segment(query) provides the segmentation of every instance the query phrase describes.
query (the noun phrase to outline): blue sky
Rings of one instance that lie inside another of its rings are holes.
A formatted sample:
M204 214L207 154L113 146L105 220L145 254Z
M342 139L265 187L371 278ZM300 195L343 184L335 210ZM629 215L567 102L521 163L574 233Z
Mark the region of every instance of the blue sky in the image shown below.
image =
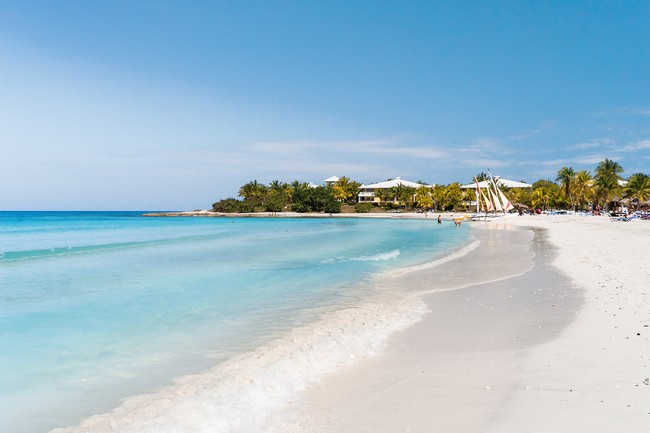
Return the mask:
M351 177L361 182L373 182L396 176L433 183L468 182L474 174L491 169L494 175L520 180L554 179L561 166L592 170L602 158L611 158L622 164L626 175L650 171L650 1L236 1L0 1L0 209L206 209L217 199L235 195L240 185L253 179L263 182L298 179L318 183L332 175Z

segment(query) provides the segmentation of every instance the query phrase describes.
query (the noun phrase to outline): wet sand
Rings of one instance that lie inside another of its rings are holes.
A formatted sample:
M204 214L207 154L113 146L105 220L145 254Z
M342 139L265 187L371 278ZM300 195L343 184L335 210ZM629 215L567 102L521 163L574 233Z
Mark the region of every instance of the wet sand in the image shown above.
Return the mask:
M299 408L297 431L320 432L540 432L650 432L650 292L647 267L650 242L650 223L614 223L605 218L570 216L541 216L504 219L497 223L473 224L482 246L466 256L434 268L403 276L401 288L434 290L422 296L431 312L415 325L391 337L385 353L360 362L310 389Z
M582 301L582 292L550 264L556 249L549 243L543 230L521 230L475 230L482 246L463 257L433 268L398 276L394 282L402 289L433 291L422 296L431 311L421 322L391 338L388 351L376 358L365 360L338 375L330 377L308 392L304 409L302 427L308 431L329 432L427 432L436 431L481 432L491 422L513 393L527 384L522 367L531 347L553 339L572 321Z

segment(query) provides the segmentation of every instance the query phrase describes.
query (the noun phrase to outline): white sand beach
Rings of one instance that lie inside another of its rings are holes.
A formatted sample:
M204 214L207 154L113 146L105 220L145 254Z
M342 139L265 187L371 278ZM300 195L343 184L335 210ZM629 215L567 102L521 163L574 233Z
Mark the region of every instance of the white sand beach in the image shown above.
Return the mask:
M496 223L475 223L482 246L466 257L407 278L420 278L421 284L436 289L449 289L462 280L469 287L426 294L424 298L431 311L422 321L391 338L385 352L329 377L307 392L296 431L333 432L627 432L646 432L650 430L650 296L647 267L650 243L650 224L642 221L627 223L610 222L607 218L544 215L508 218ZM502 229L495 233L505 233L518 226L538 227L533 239L494 235L484 228ZM535 251L535 264L531 270L528 247ZM477 285L471 276L494 281ZM463 273L463 278L448 278Z
M250 431L310 433L481 432L619 432L640 433L650 431L650 305L647 270L650 222L611 222L606 217L554 216L541 215L503 218L495 222L464 223L458 230L472 230L477 240L449 258L378 277L378 288L402 294L400 299L391 296L325 316L315 327L300 328L287 337L201 375L189 377L157 393L128 400L114 412L90 418L78 426L56 431L75 432L163 432L178 424L178 431ZM264 402L253 412L242 411L252 400ZM228 424L230 412L243 413L244 418ZM424 218L422 214L385 215L381 217ZM193 429L184 429L176 419L192 420ZM231 389L246 389L236 400ZM451 224L452 214L445 214L443 224Z

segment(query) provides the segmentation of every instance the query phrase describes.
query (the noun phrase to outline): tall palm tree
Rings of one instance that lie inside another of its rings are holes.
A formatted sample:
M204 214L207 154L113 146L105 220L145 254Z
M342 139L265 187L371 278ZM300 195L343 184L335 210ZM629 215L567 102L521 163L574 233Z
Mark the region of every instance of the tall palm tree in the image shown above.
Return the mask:
M437 210L443 210L445 203L445 194L446 190L445 186L439 184L432 187L432 195L434 206Z
M268 189L265 185L257 182L257 180L254 180L242 186L239 191L239 196L243 197L245 201L252 206L253 210L257 206L263 203L266 198Z
M333 186L333 193L335 198L339 201L352 202L356 200L361 184L348 178L343 175Z
M286 183L285 185L285 183L278 180L273 180L269 185L269 189L274 192L280 192L285 190Z
M256 179L240 187L238 195L242 197L247 200L254 199L258 193L262 184L258 183Z
M335 199L339 201L347 201L347 190L349 182L349 178L342 176L333 186L333 194Z
M636 210L639 210L640 204L650 198L650 176L641 173L637 173L630 176L627 184L624 189L625 196L630 199L630 204L633 199L637 200Z
M572 193L575 197L579 205L579 209L584 209L585 204L592 200L594 192L593 179L590 172L586 170L582 170L577 172L574 178L572 185Z
M450 183L445 189L444 196L444 209L451 209L455 208L458 204L462 202L462 191L458 182Z
M595 194L598 199L604 202L605 211L609 210L609 203L613 200L620 197L622 192L622 189L618 181L619 179L618 175L610 173L605 173L595 178Z
M605 160L601 161L595 170L595 178L605 177L609 175L613 175L617 180L621 179L620 174L624 171L622 167L616 162L607 158Z
M429 208L433 206L433 199L431 193L431 188L427 186L423 185L416 189L415 196L415 201L418 206L424 208Z
M571 183L575 175L575 172L573 168L564 166L559 170L557 174L556 181L560 182L564 192L565 197L569 200L572 207L573 205L573 200L571 194Z

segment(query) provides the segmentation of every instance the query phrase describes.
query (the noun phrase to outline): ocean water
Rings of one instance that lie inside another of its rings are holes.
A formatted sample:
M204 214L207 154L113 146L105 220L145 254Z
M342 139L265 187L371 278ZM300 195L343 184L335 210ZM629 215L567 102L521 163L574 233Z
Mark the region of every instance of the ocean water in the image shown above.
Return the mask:
M109 431L108 425L121 425L121 431L139 431L139 416L153 416L159 424L146 431L216 432L253 431L275 408L269 401L283 402L319 376L378 348L387 334L400 323L416 319L402 319L410 307L387 310L400 302L390 300L390 293L399 291L399 281L381 285L378 276L440 259L472 242L470 231L432 220L313 218L146 218L135 212L0 212L0 432L43 433L58 427L74 426L95 414L110 413L89 421L93 431ZM326 322L331 325L339 320L337 337L317 323ZM388 299L387 303L369 308L368 299ZM88 425L82 429L68 428L61 431L89 431ZM251 395L251 382L259 385L255 395Z

